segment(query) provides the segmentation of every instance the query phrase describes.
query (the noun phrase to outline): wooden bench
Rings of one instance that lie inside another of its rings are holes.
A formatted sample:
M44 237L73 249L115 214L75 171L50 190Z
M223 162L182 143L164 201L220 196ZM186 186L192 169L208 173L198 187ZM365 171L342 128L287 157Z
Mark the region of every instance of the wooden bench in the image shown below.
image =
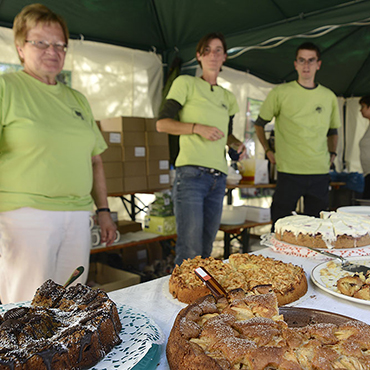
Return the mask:
M220 224L219 230L224 232L224 259L228 258L230 254L230 245L231 241L235 239L239 241L242 245L242 250L244 254L250 252L249 244L250 228L272 224L272 221L266 222L260 222L250 221L246 220L243 224L235 225L226 225Z

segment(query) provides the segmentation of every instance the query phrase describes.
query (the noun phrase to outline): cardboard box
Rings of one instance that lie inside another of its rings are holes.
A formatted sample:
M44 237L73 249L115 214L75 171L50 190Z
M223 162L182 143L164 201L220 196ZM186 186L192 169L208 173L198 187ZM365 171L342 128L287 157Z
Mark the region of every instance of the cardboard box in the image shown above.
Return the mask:
M123 178L106 178L107 192L109 194L115 194L124 192Z
M130 232L142 231L142 227L141 223L133 221L124 220L120 220L116 222L117 228L117 230L121 233L119 234L124 234Z
M145 131L145 118L139 117L115 117L111 118L108 118L100 120L100 126L103 131L117 132L138 131Z
M144 244L130 247L126 247L121 250L122 264L125 268L129 269L133 269L143 271L148 264L148 255L147 246L144 242Z
M121 161L122 159L122 149L120 145L116 146L108 146L108 148L102 153L100 155L104 163L105 162L114 162Z
M145 118L146 128L145 126L146 130L146 131L157 132L156 127L156 123L157 119L153 118Z
M122 134L121 132L109 132L101 131L102 135L105 141L108 146L121 146Z
M164 133L163 133L148 131L149 132L145 132L145 141L147 146L167 146L169 145L168 138L168 134Z
M144 147L146 144L145 132L136 131L130 132L123 132L125 133L117 132L110 132L102 131L102 134L108 146L114 146L118 145L125 146L140 146Z
M124 117L120 116L122 117L118 117L103 119L100 122L101 127L102 131L115 132L139 131L145 131L145 118L137 117Z
M146 171L147 175L151 175L164 174L162 173L168 174L169 172L170 165L169 164L169 160L165 159L167 160L147 160L146 163Z
M157 242L152 243L145 243L141 245L130 247L126 247L121 250L122 264L125 268L136 269L140 271L144 270L146 266L151 265L157 260L162 260L163 256L161 243Z
M170 186L170 179L169 172L166 174L160 174L147 176L148 184L148 189L153 190L158 189L169 188Z
M124 161L141 161L146 159L146 147L144 146L122 146L122 156L121 160Z
M148 146L147 149L147 156L148 160L169 160L169 147L168 145L166 146Z
M123 191L129 193L144 191L148 190L147 181L147 180L146 176L137 176L135 177L124 177L122 178L123 184Z
M123 174L122 162L104 162L103 166L104 166L105 179L106 178L120 178L124 175Z
M144 231L150 232L162 235L167 235L176 234L176 221L175 216L162 217L146 215L144 221Z
M266 208L251 206L244 206L246 209L246 220L250 221L259 222L267 222L271 221L271 219L270 208Z
M140 275L110 267L110 266L97 262L90 263L88 278L89 285L92 285L93 289L97 289L98 288L108 292L119 289L134 285L139 284L141 279Z
M146 176L146 161L144 160L140 160L142 161L136 160L138 161L129 161L121 162L122 172L122 176L125 177L131 177Z

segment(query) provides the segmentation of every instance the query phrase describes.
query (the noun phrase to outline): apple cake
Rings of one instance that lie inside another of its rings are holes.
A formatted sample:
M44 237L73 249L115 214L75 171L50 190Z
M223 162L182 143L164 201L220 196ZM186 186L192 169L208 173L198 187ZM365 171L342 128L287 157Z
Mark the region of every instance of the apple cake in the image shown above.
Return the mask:
M370 370L370 326L359 321L346 320L341 323L320 323L299 327L290 327L279 313L276 294L248 295L239 289L228 293L227 297L217 299L211 295L204 296L180 311L173 325L168 341L166 351L168 362L171 370L268 370L346 370Z
M293 302L303 296L307 291L307 281L304 270L300 267L295 265L259 255L247 254L234 254L230 255L228 263L210 257L203 260L199 255L193 259L185 260L180 266L176 266L169 280L169 290L172 295L180 301L186 303L192 303L198 298L209 294L209 290L197 276L194 272L196 268L201 267L205 268L227 292L237 288L241 288L245 291L253 292L257 294L266 292L270 290L274 291L277 296L279 306Z

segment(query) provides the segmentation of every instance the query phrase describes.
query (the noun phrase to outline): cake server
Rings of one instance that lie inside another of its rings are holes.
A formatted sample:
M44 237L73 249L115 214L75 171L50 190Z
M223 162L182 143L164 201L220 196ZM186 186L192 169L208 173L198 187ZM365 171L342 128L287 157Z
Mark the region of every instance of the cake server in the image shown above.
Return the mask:
M78 266L71 275L63 286L65 288L66 288L72 283L84 272L84 267L82 266Z
M332 258L336 258L341 260L341 269L354 273L361 273L361 272L365 275L369 270L370 272L370 267L369 267L362 265L352 263L347 260L341 256L336 254L327 252L325 251L314 249L316 248L306 247L309 249L315 252Z
M214 296L218 299L222 297L227 295L227 293L224 289L212 275L203 267L199 267L195 269L195 273L203 282L209 289Z

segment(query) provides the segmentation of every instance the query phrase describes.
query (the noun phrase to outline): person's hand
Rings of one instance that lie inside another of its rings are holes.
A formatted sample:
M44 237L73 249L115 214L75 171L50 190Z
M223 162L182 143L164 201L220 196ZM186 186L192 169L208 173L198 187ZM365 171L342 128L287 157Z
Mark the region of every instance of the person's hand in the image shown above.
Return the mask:
M98 215L98 223L100 227L101 233L101 241L102 243L106 243L106 247L107 246L111 245L114 241L116 237L116 231L117 227L115 223L113 221L109 212L99 212Z
M244 144L242 143L238 146L237 151L237 153L241 154L239 156L239 160L245 159L247 155L246 152L246 148Z
M224 137L224 133L216 127L199 124L195 124L193 131L193 133L197 134L203 137L208 140L212 141L216 141Z
M276 164L276 161L274 152L272 150L268 150L266 154L266 155L268 159L272 164Z

